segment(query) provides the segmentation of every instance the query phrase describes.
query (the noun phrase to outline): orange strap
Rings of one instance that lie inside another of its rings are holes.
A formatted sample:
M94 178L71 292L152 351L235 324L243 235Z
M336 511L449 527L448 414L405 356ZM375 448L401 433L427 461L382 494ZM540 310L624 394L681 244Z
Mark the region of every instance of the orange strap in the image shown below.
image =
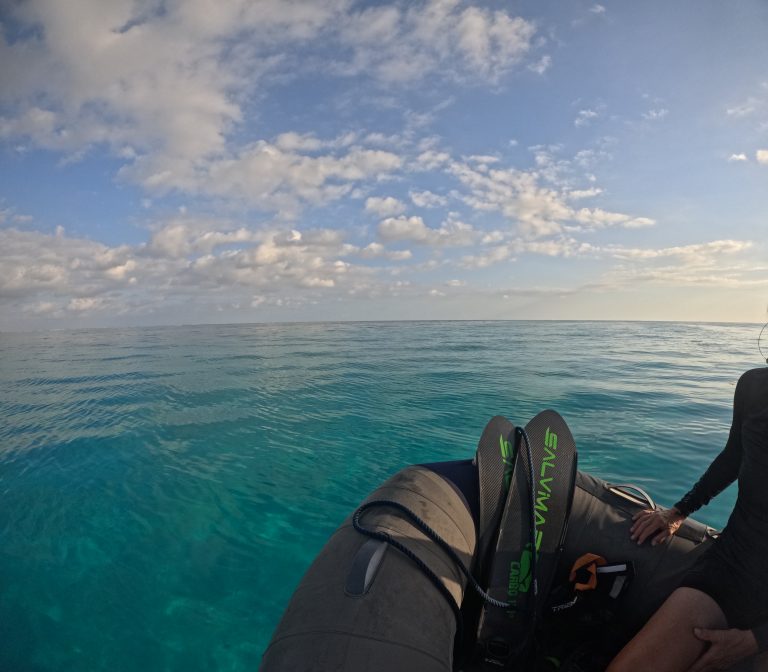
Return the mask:
M597 584L597 567L606 565L607 561L601 556L591 553L586 553L575 561L569 576L569 580L574 583L575 590L580 591L592 590L596 588ZM586 583L576 582L577 572L582 569L586 569L589 574L589 578Z

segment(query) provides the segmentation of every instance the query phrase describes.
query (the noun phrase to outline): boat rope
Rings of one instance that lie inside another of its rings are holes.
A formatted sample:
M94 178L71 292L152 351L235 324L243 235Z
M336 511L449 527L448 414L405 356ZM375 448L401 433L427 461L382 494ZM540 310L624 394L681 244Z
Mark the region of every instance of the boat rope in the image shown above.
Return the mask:
M393 546L415 562L424 573L439 584L440 591L449 596L449 601L458 608L454 599L443 583L425 563L409 549L386 532L363 527L359 520L362 513L371 508L378 507L391 507L397 509L406 516L415 527L440 546L466 577L476 592L487 602L500 608L512 608L509 603L497 600L485 592L466 566L450 545L441 537L420 517L404 505L398 502L389 500L372 500L359 507L353 517L353 526L358 532L385 542Z
M398 550L411 560L434 585L445 599L453 611L457 623L456 641L463 642L463 620L458 603L445 585L429 566L410 549L383 530L376 530L364 527L360 522L360 518L365 511L377 507L389 507L397 509L402 513L419 529L442 548L465 574L470 575L462 561L441 537L425 522L412 511L402 504L391 500L372 500L360 506L353 515L352 523L355 530L364 535L385 542Z
M421 518L402 503L391 500L380 499L367 502L361 505L353 514L352 523L355 530L364 535L384 542L392 546L408 557L435 586L447 601L455 616L457 624L457 641L463 641L463 620L459 605L444 583L424 561L405 545L391 536L388 532L363 526L360 519L365 512L373 508L384 507L394 508L404 515L413 525L438 545L463 573L472 587L485 602L502 609L516 609L516 605L495 599L486 592L451 546ZM529 437L524 429L517 428L517 435L525 441L527 447L529 488L531 495L531 539L532 549L536 548L535 496L534 485L534 470ZM533 596L537 594L536 569L536 550L531 553L531 573L533 580Z
M517 435L524 440L527 448L528 467L528 484L531 501L530 506L531 517L530 524L531 564L530 566L532 581L533 592L532 590L533 601L532 610L535 611L535 602L538 594L537 567L537 541L536 508L535 471L530 441L525 428L517 427L516 430Z

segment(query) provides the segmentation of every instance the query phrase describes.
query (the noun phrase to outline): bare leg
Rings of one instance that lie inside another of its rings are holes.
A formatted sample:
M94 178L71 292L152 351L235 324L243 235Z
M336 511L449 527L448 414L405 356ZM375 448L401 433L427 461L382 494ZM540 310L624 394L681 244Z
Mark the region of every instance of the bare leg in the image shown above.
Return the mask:
M687 587L676 589L635 637L628 643L611 663L605 672L686 672L705 650L706 644L695 637L692 630L696 627L718 629L727 628L727 622L721 609L713 599L701 591Z

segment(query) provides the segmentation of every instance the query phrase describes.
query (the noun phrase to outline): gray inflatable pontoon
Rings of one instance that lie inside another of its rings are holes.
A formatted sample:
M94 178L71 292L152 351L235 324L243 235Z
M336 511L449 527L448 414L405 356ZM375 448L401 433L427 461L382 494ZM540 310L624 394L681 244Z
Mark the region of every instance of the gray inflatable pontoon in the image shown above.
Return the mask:
M653 504L644 492L631 486L612 485L582 472L576 474L567 527L550 593L537 597L548 605L536 623L535 644L507 660L490 662L475 637L482 601L468 586L468 580L457 564L458 558L482 584L489 560L479 561L478 539L486 535L480 527L480 480L476 459L407 467L382 484L364 502L391 501L392 506L373 506L361 516L367 530L388 535L396 544L359 533L351 515L330 538L297 587L262 659L261 672L447 672L492 669L582 671L597 670L629 639L674 589L681 576L716 535L713 529L689 519L672 539L660 546L638 545L630 540L628 531L633 514ZM632 568L604 590L575 591L571 569L586 553L600 556L613 566ZM416 515L447 544L448 551L414 523L404 509Z

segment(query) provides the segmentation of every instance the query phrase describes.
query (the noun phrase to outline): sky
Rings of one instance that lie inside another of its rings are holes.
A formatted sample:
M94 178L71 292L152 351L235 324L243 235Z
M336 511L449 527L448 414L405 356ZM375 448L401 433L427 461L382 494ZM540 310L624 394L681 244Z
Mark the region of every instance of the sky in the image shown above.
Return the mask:
M0 0L0 330L235 322L442 319L604 319L763 322L768 296L768 2L699 0L630 2L431 0L384 2L335 0Z

